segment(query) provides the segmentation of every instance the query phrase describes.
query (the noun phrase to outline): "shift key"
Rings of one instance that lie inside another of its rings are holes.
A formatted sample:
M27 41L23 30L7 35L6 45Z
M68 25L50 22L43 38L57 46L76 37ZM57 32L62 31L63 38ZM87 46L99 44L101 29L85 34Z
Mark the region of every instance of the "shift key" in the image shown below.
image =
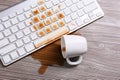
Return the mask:
M15 44L9 44L11 45L7 45L7 46L2 48L1 50L0 48L0 55L4 55L16 49L16 48Z
M4 47L5 46L8 44L9 44L9 43L8 39L2 39L4 40L0 40L0 48Z

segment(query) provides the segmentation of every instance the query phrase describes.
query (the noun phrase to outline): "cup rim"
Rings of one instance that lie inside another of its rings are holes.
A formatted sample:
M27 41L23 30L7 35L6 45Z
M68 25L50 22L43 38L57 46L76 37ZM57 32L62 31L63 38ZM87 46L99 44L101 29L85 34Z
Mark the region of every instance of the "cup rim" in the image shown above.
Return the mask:
M65 36L67 35L63 35L61 39L61 49L63 57L66 58L67 55L65 51L62 50L62 48L65 48L66 50L66 45Z

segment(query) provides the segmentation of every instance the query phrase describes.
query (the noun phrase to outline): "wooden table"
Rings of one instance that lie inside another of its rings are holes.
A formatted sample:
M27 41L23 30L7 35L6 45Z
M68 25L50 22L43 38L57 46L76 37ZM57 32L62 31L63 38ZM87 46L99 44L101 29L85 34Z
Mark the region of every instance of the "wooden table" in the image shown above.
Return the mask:
M81 29L75 32L74 34L80 35L81 34L87 38L88 42L88 52L84 55L84 59L82 63L79 65L74 67L70 67L66 65L62 64L64 63L64 60L61 55L60 48L60 41L58 41L38 51L33 54L26 57L7 67L3 67L1 63L0 66L0 80L3 79L20 79L24 80L37 79L65 79L72 80L76 79L83 80L120 80L120 8L120 4L119 0L99 0L99 2L103 9L105 13L105 17ZM19 2L23 0L0 0L0 10L2 10L11 6ZM40 65L43 64L43 66ZM46 66L49 65L48 67Z

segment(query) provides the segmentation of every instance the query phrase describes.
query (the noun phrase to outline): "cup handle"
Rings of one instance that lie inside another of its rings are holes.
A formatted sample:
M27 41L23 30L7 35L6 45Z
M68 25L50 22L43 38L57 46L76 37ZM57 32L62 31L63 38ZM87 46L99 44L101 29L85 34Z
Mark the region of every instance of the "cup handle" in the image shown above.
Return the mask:
M82 62L83 58L83 56L79 56L79 59L75 62L73 62L69 59L71 58L66 58L66 60L69 65L74 65L72 66L80 64Z

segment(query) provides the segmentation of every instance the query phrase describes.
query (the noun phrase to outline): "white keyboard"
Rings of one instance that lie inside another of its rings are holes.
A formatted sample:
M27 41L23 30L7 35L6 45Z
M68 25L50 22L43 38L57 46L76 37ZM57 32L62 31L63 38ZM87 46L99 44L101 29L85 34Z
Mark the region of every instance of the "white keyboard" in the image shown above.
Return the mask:
M104 16L104 14L102 10L98 4L96 0L28 0L23 2L0 13L0 58L4 66L6 66L24 57L41 48L49 44L58 39L63 35L68 34L92 22Z

